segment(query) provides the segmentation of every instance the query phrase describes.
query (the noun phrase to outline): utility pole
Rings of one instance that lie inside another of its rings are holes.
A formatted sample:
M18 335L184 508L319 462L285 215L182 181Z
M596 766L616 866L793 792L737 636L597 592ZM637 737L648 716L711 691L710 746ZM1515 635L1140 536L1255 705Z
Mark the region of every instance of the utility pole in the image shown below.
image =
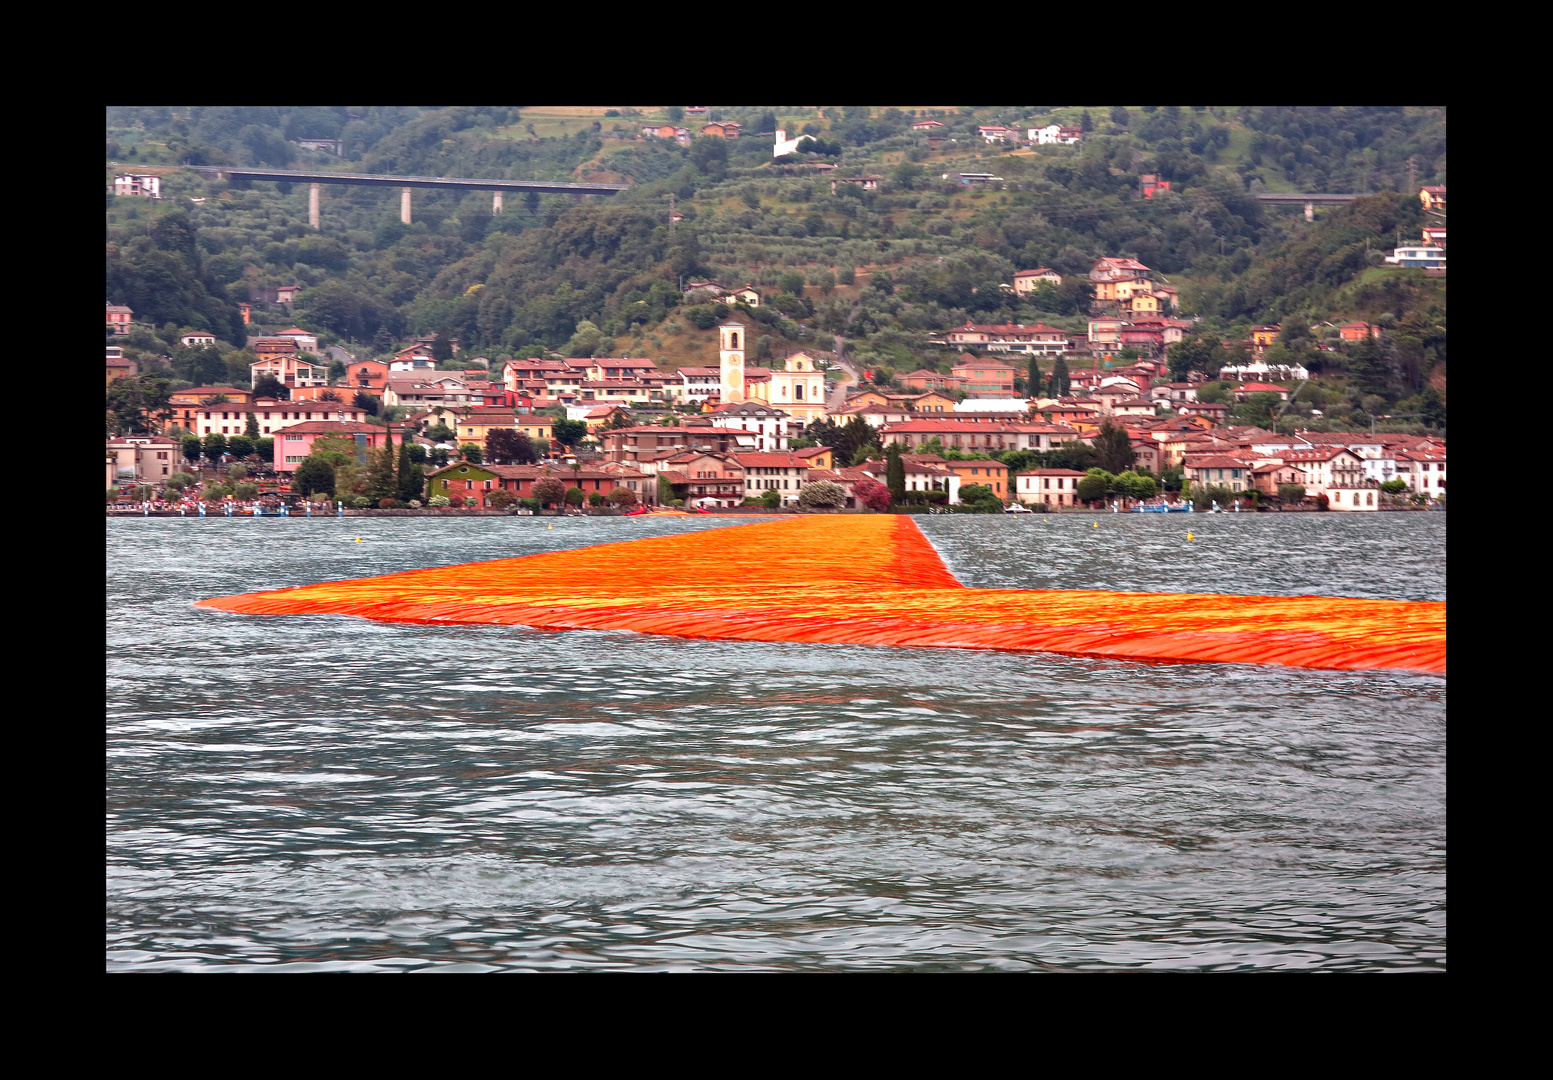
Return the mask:
M1417 189L1416 180L1416 157L1410 156L1408 160L1408 167L1409 193L1415 193Z

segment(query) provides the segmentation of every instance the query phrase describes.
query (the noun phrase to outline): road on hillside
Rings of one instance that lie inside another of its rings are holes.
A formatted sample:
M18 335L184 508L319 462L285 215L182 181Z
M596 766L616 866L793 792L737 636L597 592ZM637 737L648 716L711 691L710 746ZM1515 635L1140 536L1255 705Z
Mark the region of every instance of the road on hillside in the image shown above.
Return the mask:
M325 346L325 352L334 360L348 364L354 362L355 357L340 346L335 345Z
M844 404L848 387L860 382L861 378L860 374L850 361L844 358L845 338L840 334L835 334L834 339L835 362L841 373L835 380L836 388L828 394L827 411L834 413Z

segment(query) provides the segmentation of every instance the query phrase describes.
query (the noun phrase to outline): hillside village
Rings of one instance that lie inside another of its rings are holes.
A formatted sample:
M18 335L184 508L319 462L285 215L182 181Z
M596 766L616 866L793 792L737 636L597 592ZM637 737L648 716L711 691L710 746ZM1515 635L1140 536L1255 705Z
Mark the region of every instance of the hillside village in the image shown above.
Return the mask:
M838 254L832 269L770 269L695 252L691 225L723 216L758 235L767 193L706 206L695 183L654 229L672 268L719 272L623 277L598 319L568 318L536 341L537 301L502 300L485 319L501 256L467 287L458 262L444 265L447 299L410 301L420 332L395 335L387 308L372 327L363 317L376 285L347 297L347 279L314 264L354 260L303 236L314 263L292 262L293 281L251 263L230 283L190 281L184 321L159 320L168 300L130 278L107 302L109 499L256 503L322 496L356 508L422 505L478 508L631 507L1063 511L1148 504L1357 511L1444 504L1444 184L1423 184L1412 199L1378 194L1333 210L1241 250L1273 267L1308 259L1299 245L1345 243L1355 269L1325 286L1288 280L1302 307L1271 298L1261 309L1288 312L1264 323L1208 313L1248 303L1223 290L1264 287L1225 257L1222 283L1153 267L1135 251L1078 259L1069 244L1033 266L979 252L976 236L933 255L933 229L883 216L884 202L927 182L917 161L969 162L946 140L974 137L984 154L1085 154L1088 139L1125 140L1125 132L1093 137L1079 124L966 124L963 118L922 117L892 136L908 151L893 171L848 168L832 123L805 132L718 117L689 106L679 114L705 123L640 124L627 142L672 145L715 161L708 147L766 138L770 161L749 168L832 193L801 229ZM146 245L123 238L109 260L162 248L212 270L221 240L160 207ZM1012 155L993 172L950 169L936 183L954 199L1021 198ZM1130 198L1165 209L1200 181L1165 149L1151 159L1181 173L1139 172ZM121 172L112 178L110 207L165 203L178 174ZM522 236L586 223L597 241L606 222L582 205L526 222ZM1356 248L1350 223L1394 227L1386 249ZM310 154L339 156L340 140L300 139ZM286 226L264 256L284 258ZM918 205L947 198L927 185ZM182 194L203 215L204 197Z

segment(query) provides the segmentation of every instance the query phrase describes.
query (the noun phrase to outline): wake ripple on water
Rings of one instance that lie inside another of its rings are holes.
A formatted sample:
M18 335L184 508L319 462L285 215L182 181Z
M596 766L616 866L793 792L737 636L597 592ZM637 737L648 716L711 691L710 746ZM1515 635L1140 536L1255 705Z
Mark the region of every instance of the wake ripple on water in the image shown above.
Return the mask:
M617 633L547 633L503 627L409 626L317 617L245 618L190 610L190 600L226 591L514 554L555 540L503 518L439 523L432 557L424 521L373 521L379 549L373 570L317 563L334 537L325 521L235 535L247 522L110 522L111 565L173 567L110 578L108 724L108 968L116 970L243 968L286 970L1442 969L1445 964L1445 681L1443 677L817 645L682 641ZM1141 534L1108 550L1058 542L1039 551L1043 573L1074 559L1087 580L1152 575L1185 589L1168 559L1137 571ZM973 533L937 535L923 526L968 585L978 572L1019 575L1001 540L978 553ZM1373 589L1412 590L1443 599L1443 579ZM187 577L179 565L216 568L219 581Z

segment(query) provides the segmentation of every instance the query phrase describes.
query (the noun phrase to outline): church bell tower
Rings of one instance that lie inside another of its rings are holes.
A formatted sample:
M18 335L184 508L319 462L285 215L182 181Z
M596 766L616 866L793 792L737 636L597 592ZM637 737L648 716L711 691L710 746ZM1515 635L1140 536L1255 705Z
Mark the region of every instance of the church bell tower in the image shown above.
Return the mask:
M725 404L745 401L744 364L744 353L746 342L746 326L736 320L719 325L720 399Z

